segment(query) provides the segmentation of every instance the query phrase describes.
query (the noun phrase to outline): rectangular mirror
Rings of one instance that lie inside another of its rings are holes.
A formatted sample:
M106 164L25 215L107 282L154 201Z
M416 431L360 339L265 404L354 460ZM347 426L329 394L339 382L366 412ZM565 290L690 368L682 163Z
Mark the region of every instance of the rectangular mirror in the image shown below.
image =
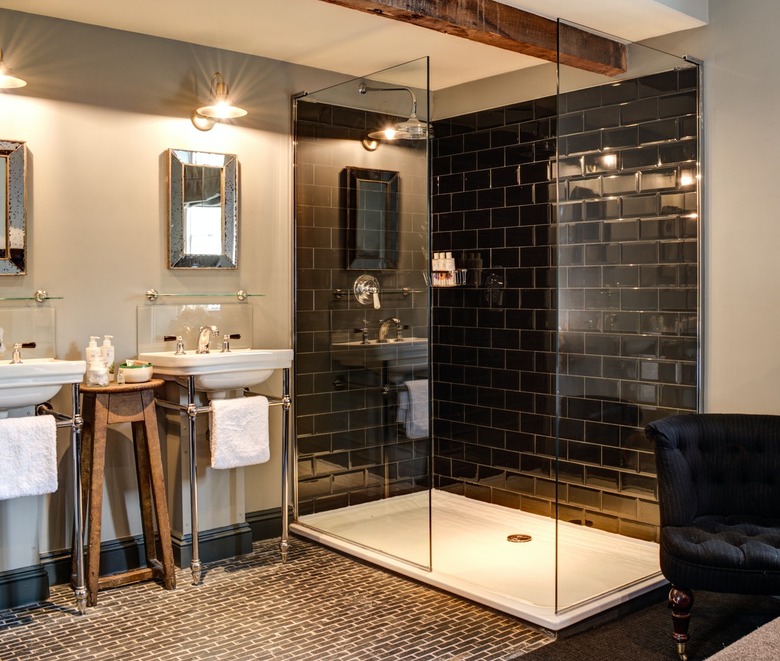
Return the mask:
M367 270L376 269L397 269L398 256L399 172L393 171L348 167L342 172L346 197L346 239L347 269Z
M0 231L0 275L26 275L26 147L24 142L6 141L0 140L0 173L2 184L0 188L0 207L3 211L2 233Z
M237 211L238 183L238 170L237 157L233 155L169 149L169 268L216 268L237 269L238 216Z

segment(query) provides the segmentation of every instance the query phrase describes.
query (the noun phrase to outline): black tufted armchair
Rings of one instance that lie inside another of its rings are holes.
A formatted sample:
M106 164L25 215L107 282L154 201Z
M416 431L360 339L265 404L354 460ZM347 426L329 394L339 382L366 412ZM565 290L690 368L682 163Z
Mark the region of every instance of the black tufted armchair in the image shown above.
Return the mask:
M693 590L746 594L780 594L780 416L737 414L691 414L670 417L650 424L646 429L647 436L655 445L660 507L660 561L662 573L672 584L669 597L674 629L673 635L681 659L685 660L690 612L693 605Z

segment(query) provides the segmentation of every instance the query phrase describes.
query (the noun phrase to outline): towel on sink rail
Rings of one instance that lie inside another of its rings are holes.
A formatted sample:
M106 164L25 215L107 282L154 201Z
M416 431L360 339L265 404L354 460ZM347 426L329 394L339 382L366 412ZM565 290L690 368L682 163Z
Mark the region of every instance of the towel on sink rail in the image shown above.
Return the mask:
M49 415L26 417L0 419L0 500L29 496L36 496L55 492L58 488L56 419Z
M262 395L248 397L241 397L230 399L216 399L210 401L210 431L211 467L219 469L225 469L268 462L270 456L268 418L268 399Z
M419 379L404 382L402 387L398 392L398 401L397 422L404 424L405 435L410 439L420 439L429 437L428 388L428 379Z

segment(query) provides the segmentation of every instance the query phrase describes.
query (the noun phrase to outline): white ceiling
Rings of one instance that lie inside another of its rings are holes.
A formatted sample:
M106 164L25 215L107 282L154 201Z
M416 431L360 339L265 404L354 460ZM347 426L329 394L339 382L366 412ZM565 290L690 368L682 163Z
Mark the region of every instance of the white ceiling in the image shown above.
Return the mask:
M431 89L438 89L539 64L539 60L412 25L314 0L232 0L225 2L201 0L0 0L0 7L209 46L359 76L425 56L431 57ZM638 41L652 37L701 26L707 21L707 0L501 0L506 4L552 18L562 18L629 41Z

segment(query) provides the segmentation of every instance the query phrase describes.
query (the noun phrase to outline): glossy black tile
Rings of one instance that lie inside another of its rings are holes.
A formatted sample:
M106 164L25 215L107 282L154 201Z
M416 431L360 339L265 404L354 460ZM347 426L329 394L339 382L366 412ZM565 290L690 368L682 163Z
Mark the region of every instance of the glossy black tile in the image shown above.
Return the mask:
M652 97L626 103L620 107L621 113L621 124L626 125L637 124L637 123L650 121L658 118L658 98Z
M440 428L450 433L456 424L465 432L467 417L483 445L505 453L513 433L526 452L548 455L554 451L555 382L541 377L555 375L554 333L558 326L580 330L561 337L569 352L558 386L565 397L561 407L566 416L558 422L562 438L588 438L583 450L572 449L576 460L564 462L561 473L570 490L589 479L595 490L619 491L619 472L653 468L647 448L620 448L621 439L660 411L677 411L695 382L695 346L682 341L696 337L657 337L666 333L686 332L692 325L679 309L666 310L663 304L684 305L689 295L677 292L687 279L695 287L695 255L677 238L697 235L696 222L682 223L677 214L694 211L695 196L677 192L677 170L657 171L659 164L692 163L696 157L695 139L676 142L678 136L695 135L696 124L678 116L695 97L678 94L675 86L683 74L670 74L605 86L562 97L567 113L560 122L553 121L555 97L502 110L510 130L476 121L455 121L465 149L486 153L440 154L435 167L440 174L462 174L465 191L507 188L500 207L498 195L481 197L482 210L450 208L437 215L443 238L440 251L459 241L465 251L481 248L485 269L501 264L507 285L505 300L521 308L488 309L480 292L434 292L437 303L451 306L461 328L472 328L459 336L466 346L445 353L433 348L433 358L458 362L437 372L465 384L458 392L436 390L454 401L436 407L437 415L449 415ZM492 455L494 469L475 478L493 486L510 470L500 491L529 511L549 511L549 470L538 485L519 474L539 467L514 455ZM560 199L547 171L556 144L549 138L557 126L564 148L581 150L558 163L558 176L579 181L562 190ZM609 501L610 515L598 515L607 526L639 509L635 498ZM480 329L500 329L492 335L492 348L512 347L500 368L494 356L483 353L487 337ZM473 328L460 320L464 311L476 312ZM555 313L555 287L559 285L563 314ZM456 194L457 178L444 181L448 195ZM653 194L636 195L637 173L643 172L642 190ZM502 149L500 155L487 145L488 133ZM552 266L558 262L571 266L557 276ZM561 224L561 232L549 233L551 220ZM590 501L593 509L601 509L600 497ZM553 208L548 202L558 198L566 203ZM454 340L456 336L434 332L434 336ZM472 395L476 379L486 382ZM587 364L591 356L601 361L599 366ZM589 448L601 448L600 461ZM618 116L632 125L618 127ZM515 134L522 144L508 146ZM476 497L488 497L474 485ZM456 318L450 313L445 320L450 325ZM559 236L562 244L550 251Z
M487 130L473 133L468 133L463 136L464 151L468 152L471 151L476 151L489 148L491 141L491 132Z
M678 128L677 119L667 119L663 120L643 123L639 125L639 140L640 144L644 144L671 141L678 139Z
M697 96L695 91L691 90L677 94L659 97L659 117L675 117L685 115L694 115L697 111Z
M563 150L566 155L571 155L580 153L596 151L602 149L602 134L599 130L591 132L568 136L559 142L564 145Z
M621 121L620 106L614 105L584 111L584 130L602 129L619 126Z

